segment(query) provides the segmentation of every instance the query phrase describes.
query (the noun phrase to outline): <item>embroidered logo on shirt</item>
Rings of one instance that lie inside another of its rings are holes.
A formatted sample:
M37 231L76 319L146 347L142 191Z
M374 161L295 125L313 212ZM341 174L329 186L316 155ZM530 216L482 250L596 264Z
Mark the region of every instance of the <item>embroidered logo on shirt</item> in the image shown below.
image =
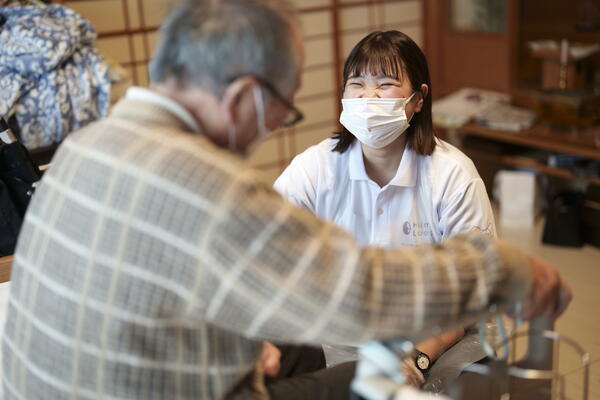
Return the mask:
M403 231L405 235L411 235L411 232L413 237L428 237L432 236L432 228L428 222L422 223L424 222L412 222L406 221L403 225Z
M492 223L488 223L487 227L486 228L482 228L478 226L473 227L472 226L471 231L475 231L480 232L486 234L490 236L494 236L493 232Z

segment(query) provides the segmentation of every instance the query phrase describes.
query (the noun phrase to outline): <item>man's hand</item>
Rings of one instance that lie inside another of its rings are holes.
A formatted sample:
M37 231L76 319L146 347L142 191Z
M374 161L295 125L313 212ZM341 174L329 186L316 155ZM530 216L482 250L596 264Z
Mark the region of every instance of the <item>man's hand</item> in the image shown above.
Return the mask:
M566 309L572 298L572 292L570 288L555 269L542 261L530 257L530 264L532 271L532 285L530 293L523 303L523 319L528 320L542 316L549 316L554 319L558 318Z
M264 341L263 346L261 357L261 364L263 371L265 375L271 377L275 377L279 373L280 367L280 363L281 353L279 349L274 345L270 342Z

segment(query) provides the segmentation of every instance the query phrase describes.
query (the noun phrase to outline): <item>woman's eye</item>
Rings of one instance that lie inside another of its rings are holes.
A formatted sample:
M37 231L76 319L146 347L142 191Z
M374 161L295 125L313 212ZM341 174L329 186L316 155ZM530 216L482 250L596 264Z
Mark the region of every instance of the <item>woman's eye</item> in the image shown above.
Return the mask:
M352 82L348 84L348 86L355 87L360 87L363 85L360 83L356 82Z

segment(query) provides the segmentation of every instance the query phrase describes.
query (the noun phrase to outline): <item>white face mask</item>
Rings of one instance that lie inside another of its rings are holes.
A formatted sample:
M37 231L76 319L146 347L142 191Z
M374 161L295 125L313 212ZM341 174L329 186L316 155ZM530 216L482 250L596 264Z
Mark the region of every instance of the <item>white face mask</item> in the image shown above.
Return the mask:
M358 139L362 143L370 147L379 149L388 145L396 139L410 126L405 110L406 105L414 95L414 93L407 98L364 98L342 99L343 110L340 116L340 123Z
M253 93L255 105L258 132L251 146L251 147L255 147L269 136L269 132L266 126L265 118L264 101L262 90L257 86L253 86ZM236 147L237 143L236 139L237 133L236 127L231 123L228 127L228 144L230 151L235 152L237 151Z

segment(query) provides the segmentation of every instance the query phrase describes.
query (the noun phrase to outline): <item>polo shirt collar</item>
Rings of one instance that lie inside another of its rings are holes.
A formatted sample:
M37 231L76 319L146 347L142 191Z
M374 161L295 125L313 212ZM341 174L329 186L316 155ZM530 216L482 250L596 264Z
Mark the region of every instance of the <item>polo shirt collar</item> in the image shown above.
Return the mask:
M388 185L408 187L415 186L417 169L416 164L418 160L417 156L411 148L407 145L404 150L402 158L396 174L388 184ZM349 176L351 180L363 180L368 181L370 179L366 172L360 141L354 140L351 146L348 150L349 154Z

